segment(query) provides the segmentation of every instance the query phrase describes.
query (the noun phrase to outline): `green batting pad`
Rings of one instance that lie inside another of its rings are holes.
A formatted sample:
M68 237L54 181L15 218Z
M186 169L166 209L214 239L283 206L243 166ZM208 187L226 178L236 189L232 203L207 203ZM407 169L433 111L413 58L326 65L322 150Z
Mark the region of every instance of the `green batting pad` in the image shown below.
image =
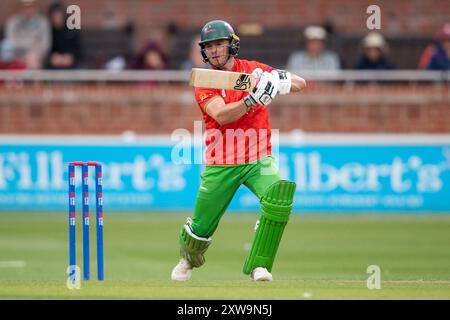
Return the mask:
M193 267L198 267L202 266L205 262L204 254L209 246L211 242L212 238L204 238L196 236L192 231L188 222L183 227L180 233L180 246L181 244L180 253L181 257L185 258L191 265Z
M263 267L270 271L272 270L272 267L284 229L289 219L293 204L293 199L296 187L296 183L288 181L282 180L271 185L261 200L261 216L260 221L255 233L251 250L245 262L243 270L245 274L249 274L257 267Z

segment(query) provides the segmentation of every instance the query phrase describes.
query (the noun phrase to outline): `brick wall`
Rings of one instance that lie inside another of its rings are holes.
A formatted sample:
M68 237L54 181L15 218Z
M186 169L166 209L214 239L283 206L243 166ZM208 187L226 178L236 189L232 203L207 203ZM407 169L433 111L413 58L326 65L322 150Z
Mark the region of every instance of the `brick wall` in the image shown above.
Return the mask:
M310 1L288 0L267 1L255 0L236 0L220 1L198 0L185 1L163 0L66 0L65 3L76 4L80 6L82 15L82 26L88 27L115 26L123 25L129 18L137 24L137 38L139 42L147 38L158 38L171 20L183 27L198 27L203 25L206 21L220 18L228 21L234 25L245 23L261 23L268 26L297 26L301 27L313 23L320 23L327 19L335 23L337 30L352 34L362 34L366 32L366 8L373 3L381 6L382 22L382 31L388 35L404 34L409 35L427 35L434 34L441 25L449 20L450 12L450 0L416 0L377 1L367 0L318 0ZM1 0L0 5L0 25L4 24L6 18L16 12L18 0ZM39 7L44 11L53 0L39 0Z
M153 85L103 85L34 85L14 88L0 87L0 134L117 134L129 129L141 134L169 133L178 128L193 130L193 121L202 119L193 97L192 89L183 86ZM364 86L314 84L310 82L308 89L301 94L285 96L280 96L269 106L272 128L278 128L283 132L299 129L310 132L398 133L450 133L450 86L420 85Z

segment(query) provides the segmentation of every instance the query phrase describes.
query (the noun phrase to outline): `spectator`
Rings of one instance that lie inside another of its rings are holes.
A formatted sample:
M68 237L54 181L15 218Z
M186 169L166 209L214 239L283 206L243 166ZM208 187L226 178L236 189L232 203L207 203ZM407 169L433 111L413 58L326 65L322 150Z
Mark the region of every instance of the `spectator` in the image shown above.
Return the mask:
M446 23L442 28L436 35L436 44L432 46L427 48L422 55L421 60L422 68L430 70L444 70L442 71L450 70L450 23Z
M131 64L131 69L152 70L162 70L167 69L168 64L168 60L166 56L158 44L150 40L144 47L137 56L135 60Z
M16 50L19 59L23 59L29 69L37 69L42 68L43 62L49 51L51 42L50 26L46 18L37 12L35 0L19 0L21 5L20 12L8 19L6 23L6 39L10 41Z
M306 41L306 51L300 51L292 53L288 61L286 69L290 70L309 71L314 71L337 70L341 68L339 58L336 53L326 49L326 43L327 33L325 29L319 26L310 26L305 29L304 34Z
M11 42L6 40L0 42L0 70L19 70L26 69L26 64L22 61L16 58L15 54L15 50Z
M59 1L50 6L49 11L49 16L52 33L52 41L50 53L47 60L46 66L50 69L73 69L79 66L81 55L81 47L79 30L69 30L66 25L66 18L67 16L65 8Z
M388 47L386 42L381 34L377 32L371 31L362 41L362 54L357 63L354 69L365 70L385 70L394 69L393 65L387 58L388 51Z
M181 69L185 70L189 70L193 68L205 68L206 66L205 62L203 61L203 57L201 56L200 49L198 44L200 41L200 37L198 36L192 40L188 59L183 62L181 66Z

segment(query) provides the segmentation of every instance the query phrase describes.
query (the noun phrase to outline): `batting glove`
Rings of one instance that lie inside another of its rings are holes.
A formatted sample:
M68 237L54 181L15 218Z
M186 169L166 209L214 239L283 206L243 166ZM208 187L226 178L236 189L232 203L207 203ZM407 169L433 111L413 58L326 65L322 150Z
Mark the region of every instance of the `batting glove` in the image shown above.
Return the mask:
M274 70L270 72L274 75L274 76L279 78L279 81L278 92L280 95L284 95L289 93L291 88L291 73L285 70Z
M278 91L279 77L265 71L261 76L258 83L252 91L248 96L244 98L244 102L246 105L248 110L258 104L267 106L272 102Z

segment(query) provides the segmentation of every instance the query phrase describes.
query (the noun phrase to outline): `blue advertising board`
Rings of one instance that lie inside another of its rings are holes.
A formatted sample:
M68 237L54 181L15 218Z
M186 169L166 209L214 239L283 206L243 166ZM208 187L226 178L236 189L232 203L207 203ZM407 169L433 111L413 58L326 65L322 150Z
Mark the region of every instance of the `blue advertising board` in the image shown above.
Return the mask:
M100 161L103 165L104 201L105 211L189 211L193 210L203 164L179 164L173 161L174 144L168 137L158 138L147 137L137 142L124 141L120 139L79 137L75 138L57 137L47 138L5 137L0 138L0 210L15 211L37 210L42 211L62 211L68 208L67 163L71 161ZM450 213L450 144L446 142L408 143L399 142L357 143L343 140L339 143L326 144L316 140L307 144L297 144L281 139L276 157L282 177L297 182L294 212L355 212ZM259 207L257 198L244 187L240 187L230 206L230 211L245 212L256 212ZM80 174L77 170L77 198L81 201L80 187L81 183ZM90 176L91 190L94 190L94 171Z

